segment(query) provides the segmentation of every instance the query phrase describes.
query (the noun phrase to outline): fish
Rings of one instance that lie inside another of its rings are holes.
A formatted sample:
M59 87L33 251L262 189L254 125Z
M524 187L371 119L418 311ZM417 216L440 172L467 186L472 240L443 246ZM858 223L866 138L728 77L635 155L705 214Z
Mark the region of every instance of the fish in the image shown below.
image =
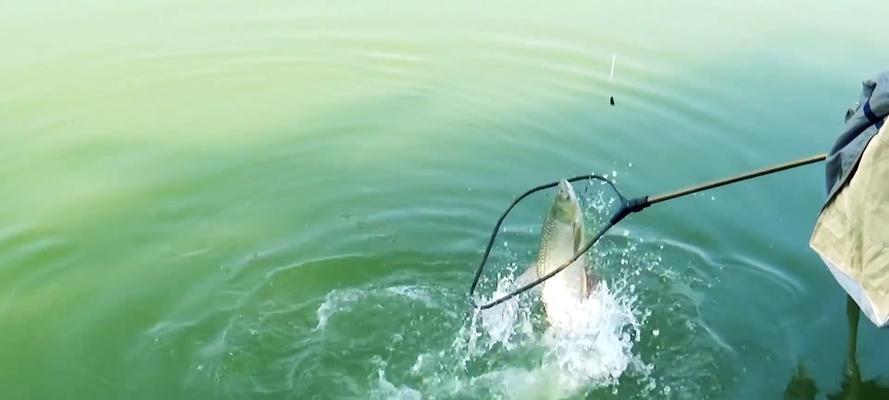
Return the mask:
M520 276L516 283L532 281L548 274L571 259L575 253L579 251L585 243L584 235L585 229L582 209L572 185L563 178L558 184L558 190L552 205L541 229L541 238L537 258L527 271ZM563 270L541 284L540 295L549 325L559 328L570 328L576 321L580 305L598 285L599 277L594 273L588 273L589 263L588 258L583 255Z

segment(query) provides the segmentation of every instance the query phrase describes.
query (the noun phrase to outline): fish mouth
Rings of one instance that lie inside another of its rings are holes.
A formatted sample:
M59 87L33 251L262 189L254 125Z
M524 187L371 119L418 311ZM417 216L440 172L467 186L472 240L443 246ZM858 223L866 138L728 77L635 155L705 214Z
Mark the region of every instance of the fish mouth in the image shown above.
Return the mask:
M558 196L563 200L576 200L576 194L571 184L565 179L561 179L558 184Z

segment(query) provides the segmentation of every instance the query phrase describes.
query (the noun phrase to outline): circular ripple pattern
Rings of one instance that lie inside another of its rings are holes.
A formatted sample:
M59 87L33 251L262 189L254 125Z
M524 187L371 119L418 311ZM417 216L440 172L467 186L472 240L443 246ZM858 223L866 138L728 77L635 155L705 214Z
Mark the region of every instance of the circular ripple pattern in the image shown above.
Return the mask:
M827 149L861 80L886 67L878 38L886 13L874 2L811 7L808 3L676 4L568 2L556 6L524 2L389 3L223 2L185 4L166 0L45 4L16 0L0 6L0 194L0 383L6 399L324 398L768 398L812 386L821 395L843 391L847 338L843 294L805 244L824 195L818 167L784 173L653 207L621 224L598 245L591 261L607 282L609 306L589 310L614 329L601 330L605 345L548 337L533 298L498 320L470 314L465 294L491 225L514 195L541 182L589 172L612 175L627 195L654 193ZM483 286L487 294L533 260L539 226L550 198L543 194L522 205L507 223ZM868 388L878 390L889 359L885 335L862 324L859 361ZM608 203L593 188L585 193L591 224Z

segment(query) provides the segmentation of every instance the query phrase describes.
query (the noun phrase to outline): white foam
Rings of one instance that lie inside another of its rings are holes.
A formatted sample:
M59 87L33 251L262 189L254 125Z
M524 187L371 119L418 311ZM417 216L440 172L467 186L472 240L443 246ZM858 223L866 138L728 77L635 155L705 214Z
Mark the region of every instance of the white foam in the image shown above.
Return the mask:
M499 344L508 350L515 348L519 341L528 339L533 333L529 307L522 307L517 296L492 309L482 311L480 315L483 329L488 336L491 344ZM511 275L498 282L497 288L494 292L492 298L497 298L505 295L515 288Z
M352 305L363 299L364 295L362 291L355 289L349 289L345 290L334 290L328 293L323 303L317 308L316 313L318 320L315 330L320 330L325 328L329 319L333 314L351 309Z
M422 394L416 390L406 386L397 386L386 379L385 373L383 369L385 366L378 370L377 388L371 392L371 398L378 399L394 399L419 400L423 398Z
M393 286L385 288L383 291L389 294L408 299L418 301L428 307L432 307L435 305L431 294L430 293L429 288L421 286L405 285L400 285L398 286Z
M316 314L318 322L314 330L321 330L326 328L328 321L335 313L348 312L352 310L356 304L367 300L373 296L392 297L396 297L412 301L417 301L428 307L435 307L435 302L428 287L413 285L397 285L380 288L361 288L337 289L330 292L326 295L325 300L316 310Z
M632 295L621 296L611 291L604 281L578 306L570 327L546 327L535 331L531 305L537 300L537 296L527 296L522 300L514 299L480 313L477 318L482 322L471 321L463 332L470 344L461 350L468 352L468 360L486 358L499 351L536 353L541 355L527 368L508 367L494 370L472 378L475 383L485 382L492 384L498 394L506 398L564 398L595 388L617 384L620 377L629 369L633 368L644 374L646 370L643 363L633 355L632 349L639 332L639 324L632 308ZM511 286L510 277L500 279L491 299L505 294Z
M628 373L644 383L653 369L632 352L644 317L634 309L635 294L628 291L629 285L617 284L614 290L603 281L578 308L578 317L571 329L558 329L548 325L539 305L539 293L534 292L514 298L488 310L473 313L464 323L449 348L430 349L417 355L412 365L402 366L403 370L389 370L385 362L381 362L369 393L372 398L416 399L425 397L442 398L556 399L581 395L595 389L607 387L617 390L619 379ZM362 292L412 298L416 300L429 296L433 300L435 289L394 287ZM319 322L322 311L346 308L355 300L348 290L330 294L325 306L319 307ZM496 290L490 295L491 299L500 297L514 287L513 275L498 278Z
M586 386L596 387L615 384L620 376L625 372L633 357L632 352L634 332L638 330L635 317L627 305L619 303L603 282L586 300L581 303L571 329L549 328L542 339L550 350L546 354L546 363L557 365L562 373L558 375L560 386L566 389L566 394L574 392Z

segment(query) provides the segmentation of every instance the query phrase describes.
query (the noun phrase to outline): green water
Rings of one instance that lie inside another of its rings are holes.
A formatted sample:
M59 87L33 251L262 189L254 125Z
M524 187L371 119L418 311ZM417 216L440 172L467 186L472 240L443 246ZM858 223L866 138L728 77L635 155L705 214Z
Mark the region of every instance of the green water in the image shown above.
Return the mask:
M651 207L608 236L595 258L615 294L632 311L637 331L626 356L636 361L613 380L592 379L569 393L558 391L542 371L544 346L510 350L492 342L467 351L468 332L487 333L469 326L465 294L492 224L514 195L538 183L580 173L609 173L629 195L653 193L828 149L858 91L860 81L887 67L884 35L889 5L871 1L814 5L809 2L568 2L556 5L507 2L416 3L412 2L111 2L13 1L0 4L0 379L3 399L334 398L780 398L786 389L823 395L856 385L845 378L848 333L843 293L806 244L823 197L822 168L814 166ZM508 225L508 244L499 244L484 288L488 293L507 262L530 263L547 197L529 202ZM857 348L861 379L889 386L889 337L862 321ZM612 54L616 55L614 78L609 77ZM864 398L887 398L875 391Z

